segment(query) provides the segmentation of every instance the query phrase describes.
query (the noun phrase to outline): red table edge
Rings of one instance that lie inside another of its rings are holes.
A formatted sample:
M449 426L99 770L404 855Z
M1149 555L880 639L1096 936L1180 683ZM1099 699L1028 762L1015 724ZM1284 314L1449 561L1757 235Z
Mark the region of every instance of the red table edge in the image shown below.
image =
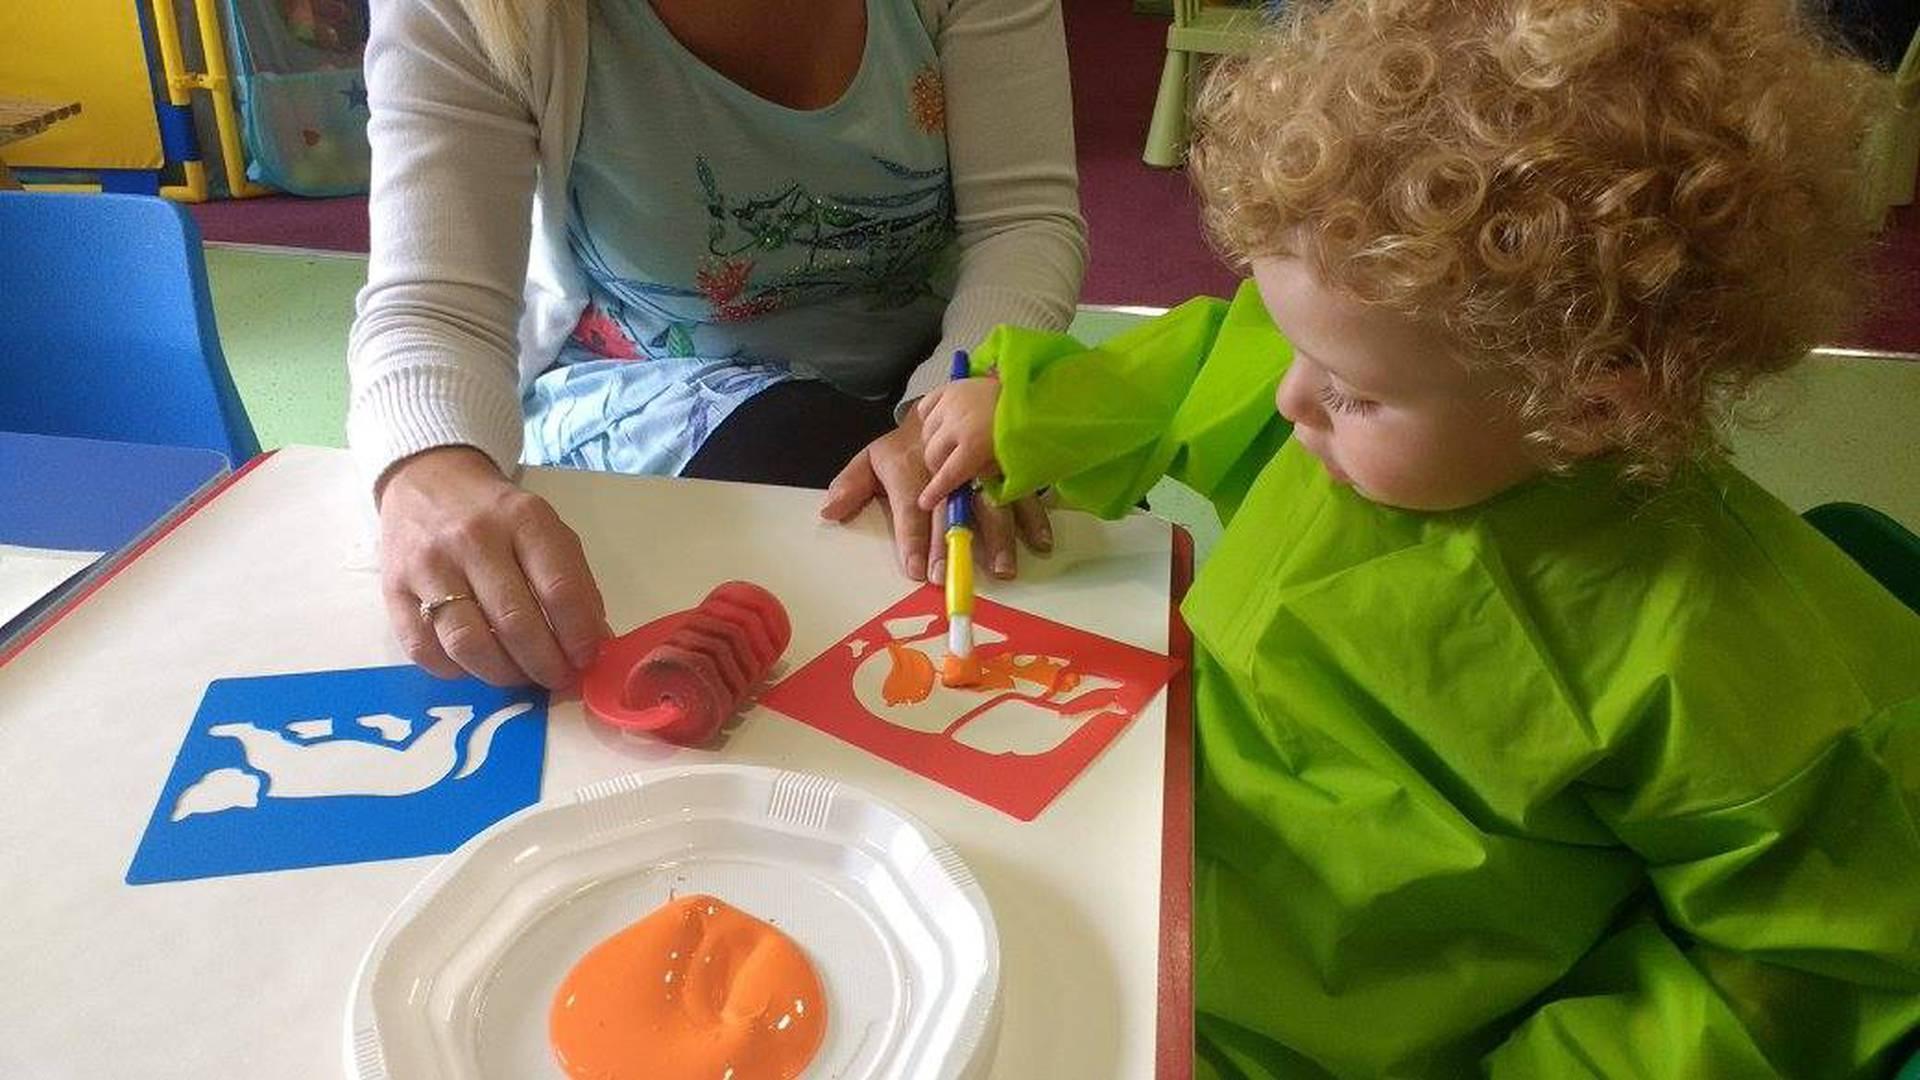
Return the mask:
M147 536L117 558L111 566L63 601L17 640L0 650L0 668L5 666L143 555L163 540L182 524L210 504L272 455L274 450L259 454L209 487L204 489L165 525L149 532Z
M1194 1027L1191 938L1193 867L1193 641L1179 609L1195 573L1192 535L1182 526L1172 525L1168 652L1180 665L1168 687L1165 746L1156 1080L1191 1080L1194 1070Z

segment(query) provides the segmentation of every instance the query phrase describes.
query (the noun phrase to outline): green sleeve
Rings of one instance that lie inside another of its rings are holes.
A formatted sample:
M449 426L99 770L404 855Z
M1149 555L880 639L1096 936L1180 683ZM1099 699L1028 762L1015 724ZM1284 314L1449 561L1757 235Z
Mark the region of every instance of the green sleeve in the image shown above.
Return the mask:
M995 451L1004 476L988 486L989 495L1004 502L1051 484L1066 503L1110 518L1125 514L1163 474L1175 478L1212 500L1224 520L1230 518L1256 476L1291 430L1275 410L1274 393L1291 355L1249 282L1230 304L1211 298L1196 299L1091 349L1064 335L1007 327L996 328L974 354L976 370L996 369L1002 386L995 422Z

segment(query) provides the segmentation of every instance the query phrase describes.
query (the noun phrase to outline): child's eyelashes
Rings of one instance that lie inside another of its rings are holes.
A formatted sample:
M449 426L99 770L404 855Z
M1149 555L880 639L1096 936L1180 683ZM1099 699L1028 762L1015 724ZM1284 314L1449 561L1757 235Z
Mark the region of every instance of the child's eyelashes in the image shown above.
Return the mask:
M1344 393L1330 385L1321 387L1318 394L1319 399L1325 409L1332 414L1365 415L1373 411L1377 406L1377 402L1357 397Z

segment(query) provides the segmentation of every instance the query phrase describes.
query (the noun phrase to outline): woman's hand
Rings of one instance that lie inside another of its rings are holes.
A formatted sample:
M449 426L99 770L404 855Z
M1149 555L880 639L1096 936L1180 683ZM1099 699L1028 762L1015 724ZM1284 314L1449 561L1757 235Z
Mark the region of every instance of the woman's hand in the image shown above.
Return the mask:
M929 491L929 474L922 419L916 409L909 411L896 429L874 440L853 459L830 484L820 513L827 519L844 523L877 497L885 503L891 517L898 564L911 580L944 581L945 490L931 493L938 504L930 513L918 504ZM1052 535L1046 512L1036 499L1023 499L1008 507L997 507L982 499L976 501L977 550L981 562L996 578L1011 579L1017 572L1015 533L1030 547L1043 553L1052 550Z
M394 631L411 661L446 679L468 671L497 686L537 683L552 689L567 687L596 656L601 642L609 635L603 600L586 563L580 541L545 501L520 489L505 478L486 455L469 446L434 448L401 461L387 473L376 493L380 518L383 591Z

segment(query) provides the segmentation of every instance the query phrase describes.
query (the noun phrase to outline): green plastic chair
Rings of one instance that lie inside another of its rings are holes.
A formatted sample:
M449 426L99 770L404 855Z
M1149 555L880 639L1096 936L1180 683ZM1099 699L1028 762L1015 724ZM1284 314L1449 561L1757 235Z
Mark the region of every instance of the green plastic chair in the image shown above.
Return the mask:
M1869 132L1863 149L1867 163L1864 187L1869 211L1878 218L1891 208L1913 204L1916 196L1916 177L1920 172L1920 29L1917 29L1898 68L1893 75L1894 109Z
M1158 167L1178 167L1184 158L1189 135L1189 117L1202 72L1201 56L1244 53L1250 50L1267 18L1263 7L1208 5L1199 0L1173 0L1173 23L1167 34L1167 52L1143 157L1147 164Z
M1912 610L1920 613L1920 538L1886 514L1859 504L1835 502L1808 510L1803 517L1844 551L1871 576ZM1920 1062L1916 1062L1913 1080L1920 1080ZM1907 1073L1903 1071L1901 1080L1907 1080Z

